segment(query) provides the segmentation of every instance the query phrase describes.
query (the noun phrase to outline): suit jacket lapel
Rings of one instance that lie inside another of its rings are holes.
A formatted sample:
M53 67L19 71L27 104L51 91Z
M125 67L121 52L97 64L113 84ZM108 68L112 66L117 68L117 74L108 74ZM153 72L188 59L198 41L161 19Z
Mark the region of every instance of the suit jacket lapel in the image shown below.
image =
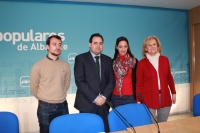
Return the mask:
M102 55L101 55L100 59L101 61L101 65L100 63L101 72L100 70L101 74L101 78L102 78L105 68L106 64L105 63L105 58L104 60Z

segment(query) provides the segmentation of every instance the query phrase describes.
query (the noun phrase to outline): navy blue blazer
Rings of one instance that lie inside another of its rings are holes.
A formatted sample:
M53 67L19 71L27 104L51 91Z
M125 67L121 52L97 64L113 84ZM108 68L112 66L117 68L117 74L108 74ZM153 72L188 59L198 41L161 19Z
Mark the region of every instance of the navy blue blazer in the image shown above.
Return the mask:
M75 81L77 88L76 96L75 101L74 107L80 111L84 111L88 112L93 111L99 108L100 107L105 109L109 109L109 107L106 103L102 106L98 106L94 103L93 103L99 94L103 94L103 96L105 96L107 100L110 100L110 97L115 85L114 75L112 67L112 62L111 58L103 54L101 54L100 59L101 65L100 63L101 71L101 80L98 72L95 62L90 52L91 51L84 53L76 56L75 60L74 71Z

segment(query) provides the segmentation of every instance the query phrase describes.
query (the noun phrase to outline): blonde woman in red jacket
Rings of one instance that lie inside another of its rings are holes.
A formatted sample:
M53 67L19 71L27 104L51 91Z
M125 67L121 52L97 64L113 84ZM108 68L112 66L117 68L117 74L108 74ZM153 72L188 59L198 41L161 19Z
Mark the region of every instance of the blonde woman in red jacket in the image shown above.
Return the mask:
M157 111L157 121L159 122L163 122L167 121L170 111L172 104L176 104L176 93L175 86L173 78L171 74L169 61L167 57L162 55L161 56L162 51L161 44L159 40L156 36L149 36L144 40L142 49L142 53L144 57L143 59L138 62L138 64L136 74L137 81L136 82L136 87L137 101L138 103L142 102L138 95L138 91L143 97L145 102L153 115L155 116L155 115Z

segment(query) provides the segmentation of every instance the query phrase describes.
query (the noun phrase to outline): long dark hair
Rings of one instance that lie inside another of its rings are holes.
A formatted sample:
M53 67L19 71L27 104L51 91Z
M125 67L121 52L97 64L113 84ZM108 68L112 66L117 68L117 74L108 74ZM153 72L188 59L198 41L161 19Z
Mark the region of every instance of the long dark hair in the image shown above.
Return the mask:
M120 36L122 37L117 38L115 48L114 59L113 57L114 61L117 57L119 53L119 52L116 47L118 46L118 45L121 41L125 41L127 43L128 47L127 53L128 53L130 57L134 58L134 56L131 52L128 40L126 37Z

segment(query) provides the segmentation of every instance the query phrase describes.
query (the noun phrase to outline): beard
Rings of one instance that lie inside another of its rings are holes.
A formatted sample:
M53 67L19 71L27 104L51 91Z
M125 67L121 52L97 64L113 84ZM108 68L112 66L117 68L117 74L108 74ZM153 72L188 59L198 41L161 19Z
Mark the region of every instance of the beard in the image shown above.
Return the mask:
M57 53L52 52L51 55L58 56L62 53L61 52L57 54Z

